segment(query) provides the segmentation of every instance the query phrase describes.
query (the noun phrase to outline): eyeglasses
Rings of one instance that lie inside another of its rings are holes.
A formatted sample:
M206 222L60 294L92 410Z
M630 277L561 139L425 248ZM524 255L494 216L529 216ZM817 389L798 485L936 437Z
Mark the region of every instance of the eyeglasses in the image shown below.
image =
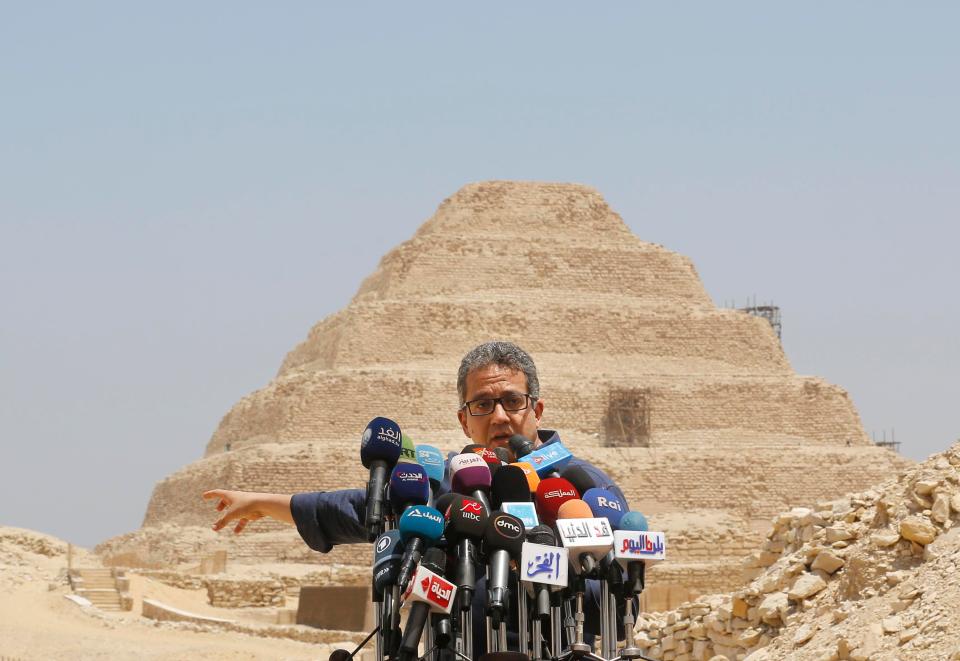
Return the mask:
M471 416L484 416L493 413L498 403L502 406L503 410L507 412L514 412L523 410L528 407L528 400L533 401L537 399L525 393L508 393L499 398L491 398L477 399L465 403L461 408L466 408Z

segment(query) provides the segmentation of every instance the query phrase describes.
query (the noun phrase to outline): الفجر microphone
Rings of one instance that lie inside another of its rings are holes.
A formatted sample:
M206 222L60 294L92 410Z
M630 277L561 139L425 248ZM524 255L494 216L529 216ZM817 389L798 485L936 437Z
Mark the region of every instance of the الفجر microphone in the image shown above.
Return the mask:
M366 495L366 509L365 526L367 530L368 541L373 542L382 531L384 514L384 491L387 478L387 472L397 464L402 450L402 433L398 424L388 418L376 417L368 424L362 436L360 453L363 466L369 469L369 476Z
M398 571L397 582L401 591L405 591L424 550L436 542L443 535L444 525L444 517L434 508L420 505L416 505L406 509L400 518L398 526L405 548Z

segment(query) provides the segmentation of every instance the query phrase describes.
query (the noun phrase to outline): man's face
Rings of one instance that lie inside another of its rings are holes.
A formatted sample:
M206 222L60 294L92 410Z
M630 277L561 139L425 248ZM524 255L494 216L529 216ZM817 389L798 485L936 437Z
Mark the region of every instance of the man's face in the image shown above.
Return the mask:
M506 412L498 402L492 413L482 416L472 416L465 407L458 410L458 417L464 432L473 442L491 449L498 447L505 447L509 449L508 440L513 434L520 434L536 442L543 410L543 400L538 400L521 411ZM527 394L527 376L521 371L494 364L468 372L465 382L465 401L487 398L499 398L511 393Z

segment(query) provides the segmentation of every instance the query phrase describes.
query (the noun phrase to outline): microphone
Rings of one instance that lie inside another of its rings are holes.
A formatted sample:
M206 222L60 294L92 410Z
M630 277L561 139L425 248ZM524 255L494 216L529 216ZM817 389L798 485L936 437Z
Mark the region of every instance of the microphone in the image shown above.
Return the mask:
M416 461L426 470L433 492L436 493L439 489L444 477L444 456L437 448L427 445L418 445L416 448Z
M526 462L517 462L510 464L519 467L524 473L527 479L530 493L534 495L540 482L540 478L537 474L532 465Z
M581 495L590 489L595 488L599 486L595 481L583 467L578 465L571 465L563 469L560 476L571 482Z
M572 459L573 455L558 441L543 446L529 453L522 458L532 465L541 479L545 477L557 477L560 473Z
M496 473L502 465L502 463L498 455L493 451L489 449L484 449L483 451L477 453L487 464L492 476L496 474Z
M521 468L511 465L504 465L491 479L491 501L494 509L500 509L503 502L531 502L530 493L527 479Z
M563 478L547 478L540 481L535 498L541 521L549 525L554 525L561 505L567 501L579 498L579 493L571 483Z
M475 444L468 444L461 450L459 454L479 454L487 448L483 445Z
M446 525L445 536L449 544L455 545L457 550L454 580L460 592L460 610L469 610L472 604L473 592L477 583L476 572L476 565L478 561L476 544L483 536L488 523L489 514L480 501L458 495L449 506L446 515Z
M415 505L406 509L400 518L398 528L405 546L397 577L397 583L401 591L405 591L416 566L421 557L423 550L436 542L443 533L444 525L444 517L436 509L420 505Z
M468 494L475 499L479 501L490 511L489 502L487 495L491 484L491 474L487 464L481 457L475 454L460 454L450 459L451 483L451 490L460 493Z
M405 603L412 603L404 632L399 647L399 659L406 661L417 658L417 651L428 614L432 612L449 614L456 590L455 586L444 578L444 567L446 555L441 549L431 548L425 553L414 578L410 585L410 590L405 596Z
M362 436L360 453L363 466L370 471L367 487L365 524L369 542L374 541L382 531L384 514L384 489L387 478L387 471L397 464L401 453L402 433L397 423L387 418L377 417L368 424Z
M487 614L491 616L493 629L498 629L509 613L509 570L511 558L520 558L525 531L524 526L520 518L501 512L493 515L489 520L483 539L484 550L488 559L487 582L488 591Z
M402 513L407 507L415 505L427 505L430 495L429 484L426 472L419 464L400 461L394 468L391 474L389 485L389 497L392 509L396 513Z
M453 502L458 499L464 497L463 495L455 492L448 492L438 497L435 502L434 506L441 514L446 515L447 510Z
M628 512L622 518L620 524L620 530L614 533L615 539L614 554L616 558L627 561L627 590L638 595L644 588L644 573L646 560L665 560L665 535L661 532L648 531L648 525L645 517L637 512Z
M621 498L611 490L599 488L590 488L582 493L582 499L589 507L594 517L607 518L613 530L618 530L627 508Z
M492 450L500 460L502 464L507 464L511 463L512 459L510 452L507 448L497 447Z
M395 583L404 548L399 530L392 530L384 532L376 541L373 574L373 602L382 602L385 590Z
M531 440L524 436L519 434L514 434L509 438L508 443L515 456L518 460L524 457L534 451L534 444Z
M575 561L574 568L585 574L593 573L599 560L603 558L613 547L614 537L612 529L606 519L593 517L591 509L582 499L572 499L565 502L560 506L556 523L559 536L564 547L570 550L570 554Z
M401 437L401 455L398 461L410 463L417 463L416 450L415 445L410 437L404 433Z
M538 525L527 532L527 541L523 543L520 567L520 579L525 585L528 593L534 600L532 616L546 622L550 616L550 593L565 588L568 582L569 553L566 548L559 547L553 530L546 525Z
M535 506L531 501L527 478L521 469L513 465L505 465L492 477L491 492L491 498L494 508L516 516L522 520L527 530L539 525Z

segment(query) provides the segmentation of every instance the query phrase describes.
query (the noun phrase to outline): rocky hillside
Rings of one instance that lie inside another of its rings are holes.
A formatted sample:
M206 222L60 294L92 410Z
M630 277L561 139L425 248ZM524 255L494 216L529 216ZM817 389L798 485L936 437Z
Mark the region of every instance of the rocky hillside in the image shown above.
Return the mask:
M753 661L850 659L906 661L960 659L960 527L955 527L960 520L960 441L945 452L932 457L871 490L808 508L796 508L777 517L760 551L747 558L744 569L749 585L731 594L706 597L672 611L644 615L637 624L639 643L652 657L666 661L706 661L716 656Z

